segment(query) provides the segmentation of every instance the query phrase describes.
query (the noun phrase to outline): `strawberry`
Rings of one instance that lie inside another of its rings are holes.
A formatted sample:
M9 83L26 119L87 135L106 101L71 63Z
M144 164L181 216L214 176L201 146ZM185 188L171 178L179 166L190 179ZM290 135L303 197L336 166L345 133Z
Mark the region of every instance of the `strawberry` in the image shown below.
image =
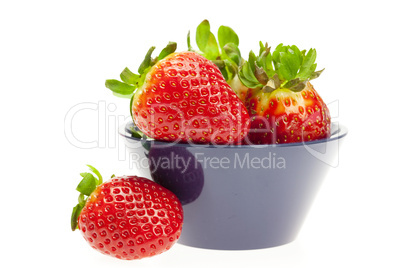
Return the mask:
M246 108L226 82L218 67L209 60L195 52L189 51L175 53L176 44L171 42L155 59L150 58L154 47L149 50L143 62L138 70L139 74L135 74L126 68L121 75L122 82L115 80L107 80L105 86L121 96L131 97L131 112L134 122L146 136L159 140L171 142L180 142L206 144L210 143L217 144L232 144L238 142L247 136L250 120Z
M311 141L330 137L330 114L326 105L309 81L318 77L324 70L316 71L316 49L310 49L306 54L305 50L301 51L295 46L278 45L272 55L267 44L263 45L260 41L260 52L258 57L251 51L247 62L242 65L239 74L240 81L251 90L245 104L250 114L251 120L250 132L246 140L251 143L256 144L287 143Z
M78 228L87 242L95 249L103 253L120 259L131 260L157 255L171 248L180 236L183 222L183 209L178 199L173 193L156 183L145 178L134 176L126 176L114 177L110 180L103 183L101 174L94 168L88 165L96 177L91 173L82 173L83 178L76 189L80 192L78 205L74 207L71 220L71 226L73 231Z

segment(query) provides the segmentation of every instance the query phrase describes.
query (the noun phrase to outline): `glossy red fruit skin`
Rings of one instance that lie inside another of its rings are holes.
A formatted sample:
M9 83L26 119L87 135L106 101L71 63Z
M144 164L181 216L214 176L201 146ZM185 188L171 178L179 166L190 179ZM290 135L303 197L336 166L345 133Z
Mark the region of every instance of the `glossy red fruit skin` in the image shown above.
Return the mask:
M158 184L145 178L134 176L114 177L111 181L103 183L90 196L78 219L78 226L85 240L95 249L105 254L121 259L130 260L153 256L161 253L171 248L178 239L181 233L183 220L183 209L177 197L172 193Z
M278 90L271 93L271 95L264 95L265 93L259 93L249 98L248 108L251 115L251 122L249 134L243 142L243 144L273 144L290 143L307 142L322 139L329 138L331 129L330 127L331 121L329 110L322 99L310 83L307 83L306 88L300 92L292 92L289 90ZM266 100L262 100L265 96Z
M250 121L246 108L227 83L216 65L202 56L194 52L182 52L171 54L164 59L156 63L150 70L142 87L138 89L134 96L132 104L132 113L135 124L148 136L160 140L172 142L180 142L204 144L208 143L221 144L230 144L245 138L248 132Z

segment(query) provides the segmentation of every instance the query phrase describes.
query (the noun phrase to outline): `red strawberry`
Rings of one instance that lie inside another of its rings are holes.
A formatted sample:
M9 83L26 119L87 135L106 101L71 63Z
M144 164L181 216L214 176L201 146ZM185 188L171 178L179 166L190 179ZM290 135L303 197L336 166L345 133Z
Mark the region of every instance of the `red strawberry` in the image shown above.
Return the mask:
M309 141L326 138L330 137L330 116L328 108L314 89L312 85L308 82L305 88L300 92L294 92L286 88L277 89L271 93L265 93L259 89L250 99L250 109L253 114L251 117L251 128L248 139L251 143L256 144L287 143Z
M124 83L114 80L106 80L106 86L115 92L129 96L134 92L132 99L132 116L135 123L144 134L152 138L172 142L177 142L227 144L238 142L244 138L248 132L250 121L246 108L226 82L218 67L204 57L194 52L189 51L177 53L170 53L176 48L170 43L161 53L157 59L150 59L153 48L151 48L139 69L139 76L125 69L121 76Z
M307 54L305 50L301 51L295 46L284 46L280 44L271 55L269 46L260 43L260 53L258 57L251 52L248 60L242 67L239 73L239 77L243 84L250 89L249 96L246 101L246 105L250 114L251 120L250 132L245 142L256 144L287 143L311 141L330 137L330 114L326 105L309 81L318 77L322 71L315 71L316 66L315 62L316 56L316 49L310 49Z
M114 177L109 181L102 184L102 177L95 168L89 166L98 178L89 173L82 173L83 178L77 188L80 193L79 203L73 210L71 222L72 230L79 228L86 241L95 249L105 254L121 259L132 260L157 255L171 248L178 239L181 233L183 218L183 209L178 199L173 193L156 183L145 178L134 176L126 176Z

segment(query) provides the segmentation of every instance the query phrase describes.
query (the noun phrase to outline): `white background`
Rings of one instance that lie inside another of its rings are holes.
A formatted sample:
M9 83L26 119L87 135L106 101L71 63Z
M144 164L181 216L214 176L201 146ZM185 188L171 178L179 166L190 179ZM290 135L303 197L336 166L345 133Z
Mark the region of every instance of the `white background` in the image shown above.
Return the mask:
M8 267L42 266L49 267L201 267L222 265L260 267L362 267L370 265L380 267L402 267L402 188L400 167L401 135L401 48L400 27L402 23L398 1L225 1L39 1L2 1L0 5L0 21L1 129L0 133L1 151L1 241L0 262ZM251 49L258 50L258 40L267 41L274 47L281 42L305 48L315 47L318 52L318 67L327 69L313 84L330 106L333 118L348 127L349 133L340 151L338 167L331 169L297 240L291 244L271 249L248 251L219 251L191 248L177 244L169 251L156 257L133 262L122 261L102 255L90 248L78 233L69 231L70 214L77 197L76 186L80 179L78 174L86 170L85 164L93 164L105 175L132 173L121 154L116 130L120 120L129 117L128 100L115 98L104 86L105 79L114 78L127 66L135 71L150 46L157 45L156 54L169 41L179 42L179 50L185 50L187 30L192 30L193 45L196 26L204 19L209 19L214 33L220 25L229 25L240 35L240 47L245 55ZM82 103L97 105L98 110L86 110L75 114L66 131L65 120ZM65 132L71 130L79 141L97 142L93 148L85 149L66 138Z

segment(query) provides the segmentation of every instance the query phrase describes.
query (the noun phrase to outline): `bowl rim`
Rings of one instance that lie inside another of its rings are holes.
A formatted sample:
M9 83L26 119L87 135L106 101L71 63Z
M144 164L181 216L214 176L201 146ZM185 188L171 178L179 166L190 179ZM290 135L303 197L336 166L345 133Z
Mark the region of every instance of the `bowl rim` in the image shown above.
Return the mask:
M119 134L123 137L129 140L140 142L144 144L152 144L154 146L168 147L172 146L185 147L210 148L227 148L240 149L261 148L265 148L284 147L307 146L317 144L321 144L341 139L345 137L348 133L347 127L343 125L338 122L331 122L331 135L329 138L310 141L305 141L294 143L268 144L261 144L239 145L228 144L224 145L206 144L181 143L177 142L168 142L152 139L148 139L132 137L132 133L131 128L137 126L130 120L122 124L119 128Z

